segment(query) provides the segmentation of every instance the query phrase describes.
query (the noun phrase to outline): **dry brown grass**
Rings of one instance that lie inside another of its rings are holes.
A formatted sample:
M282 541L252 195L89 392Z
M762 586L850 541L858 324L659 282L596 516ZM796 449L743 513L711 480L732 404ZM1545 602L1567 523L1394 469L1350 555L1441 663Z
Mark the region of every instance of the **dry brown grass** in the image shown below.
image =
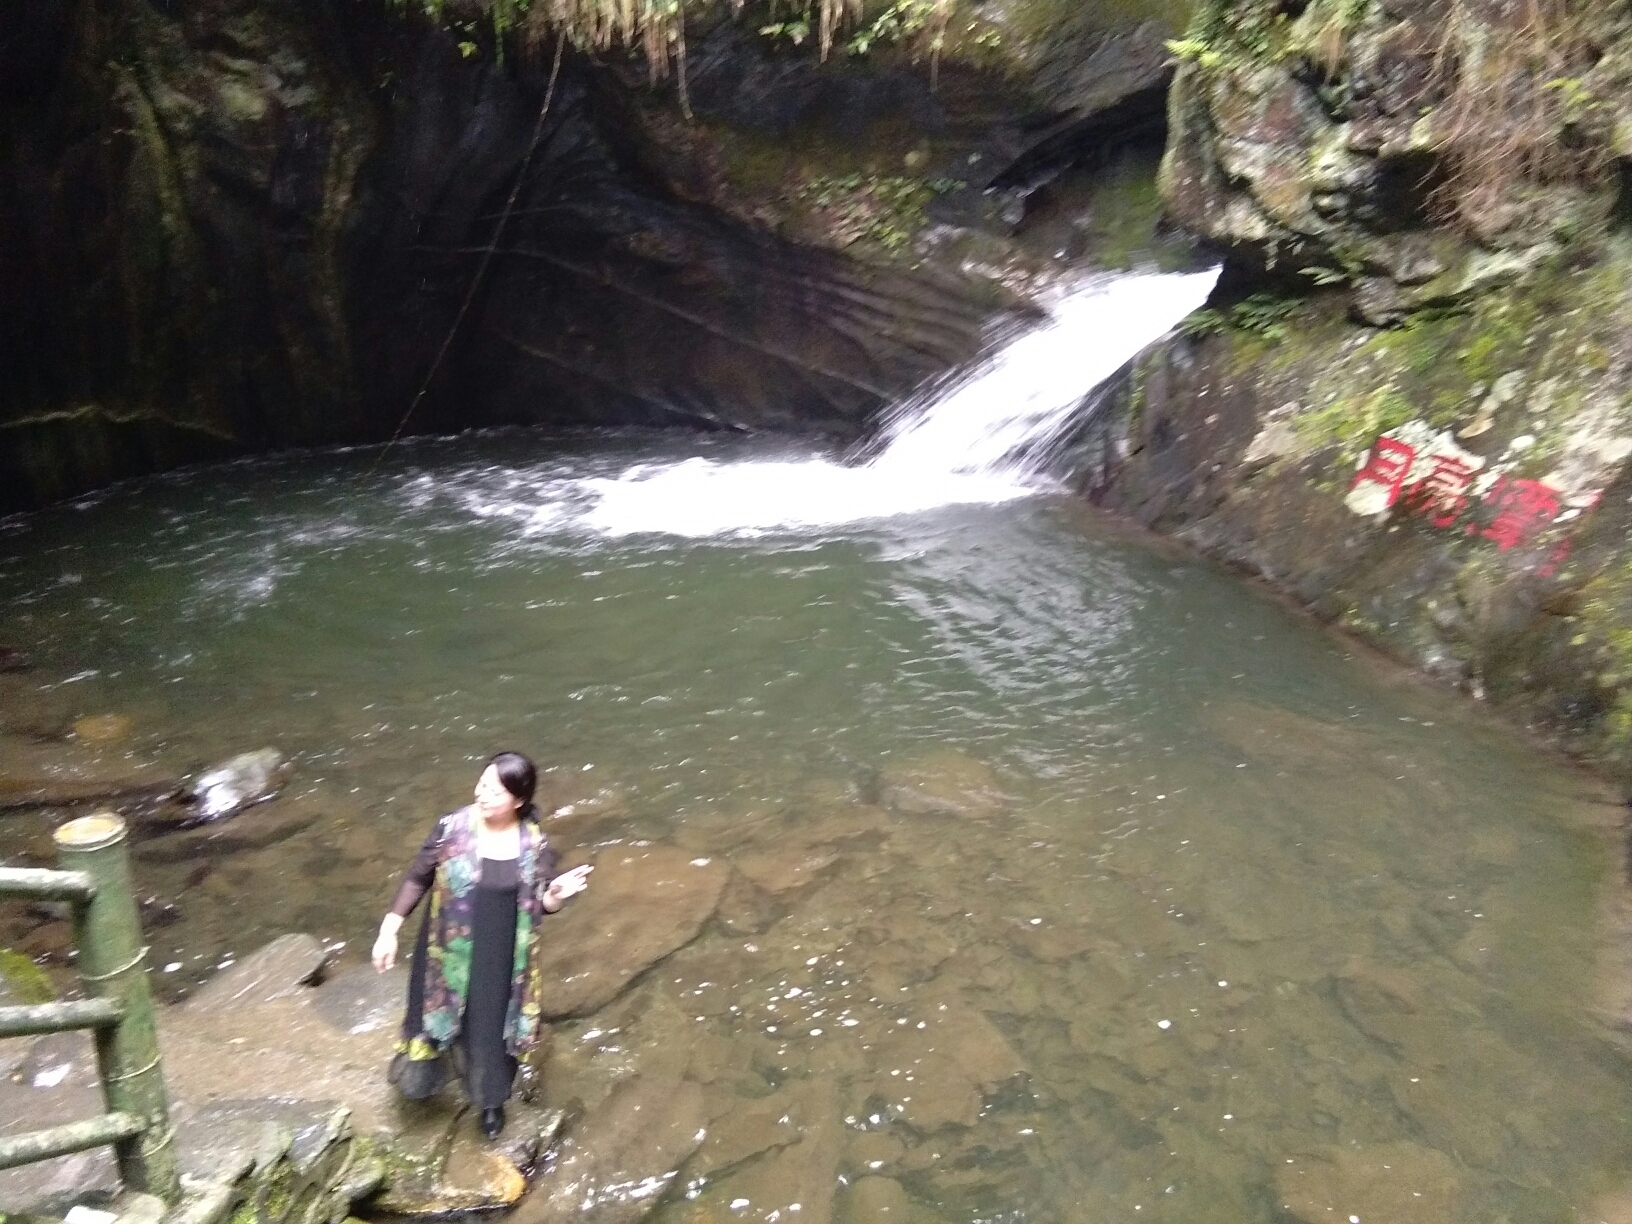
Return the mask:
M563 31L579 46L603 51L619 45L641 50L655 79L665 78L673 67L683 65L685 46L684 16L697 16L710 8L728 8L734 17L742 12L746 0L530 0L523 23L525 31L536 41ZM828 59L841 32L860 27L894 6L888 2L868 4L866 0L771 0L770 13L773 21L784 15L807 18L822 60ZM931 0L928 21L930 35L943 32L953 10L953 0Z
M1437 213L1482 237L1501 230L1521 205L1525 186L1568 183L1591 187L1603 183L1611 165L1607 142L1594 122L1602 104L1586 92L1581 80L1597 58L1590 27L1591 3L1577 0L1451 0L1441 29L1434 64L1435 93L1440 97L1429 118L1429 143L1438 156L1440 181L1429 201Z

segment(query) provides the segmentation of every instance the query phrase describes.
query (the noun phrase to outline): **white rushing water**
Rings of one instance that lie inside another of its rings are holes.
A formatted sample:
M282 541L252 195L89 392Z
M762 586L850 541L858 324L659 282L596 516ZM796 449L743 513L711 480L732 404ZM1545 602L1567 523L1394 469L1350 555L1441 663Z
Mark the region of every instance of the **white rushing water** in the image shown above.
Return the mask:
M1051 442L1071 429L1085 400L1099 385L1204 303L1218 277L1217 268L1199 273L1109 275L1078 284L1047 304L1046 319L999 347L990 357L908 400L891 413L871 459L851 465L827 459L719 462L703 458L633 467L615 477L553 482L512 481L505 491L466 489L461 495L468 509L479 516L518 519L530 535L583 529L597 535L664 534L696 538L817 529L958 505L1003 503L1054 487L1038 468Z

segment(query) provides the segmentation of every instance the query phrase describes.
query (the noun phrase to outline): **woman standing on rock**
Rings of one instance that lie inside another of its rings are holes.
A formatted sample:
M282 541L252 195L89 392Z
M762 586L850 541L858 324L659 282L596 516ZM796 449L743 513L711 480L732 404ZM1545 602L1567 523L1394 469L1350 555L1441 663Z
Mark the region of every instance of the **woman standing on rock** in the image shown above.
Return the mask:
M462 1056L467 1094L480 1111L482 1132L491 1139L503 1131L504 1111L518 1063L537 1042L542 984L537 963L540 919L586 887L589 865L555 875L556 855L542 830L533 800L536 768L524 755L503 751L490 759L476 783L473 804L442 817L422 846L382 924L372 954L376 970L383 973L395 964L399 928L428 890L431 900L413 952L402 1037L390 1076L405 1095L421 1100L441 1088L444 1055L456 1048Z

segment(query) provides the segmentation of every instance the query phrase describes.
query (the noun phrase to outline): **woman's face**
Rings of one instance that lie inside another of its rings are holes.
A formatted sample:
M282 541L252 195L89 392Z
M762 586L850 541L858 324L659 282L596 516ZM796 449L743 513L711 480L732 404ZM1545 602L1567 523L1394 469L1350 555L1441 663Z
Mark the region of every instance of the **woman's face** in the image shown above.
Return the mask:
M480 776L474 791L475 806L484 817L500 817L514 813L519 808L519 800L506 789L500 779L495 766L489 765Z

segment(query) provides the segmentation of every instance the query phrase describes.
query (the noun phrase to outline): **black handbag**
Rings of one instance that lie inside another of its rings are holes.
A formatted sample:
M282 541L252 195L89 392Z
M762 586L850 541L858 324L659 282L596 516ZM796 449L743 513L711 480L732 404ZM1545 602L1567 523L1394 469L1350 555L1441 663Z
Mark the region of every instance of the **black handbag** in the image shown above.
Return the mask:
M390 1064L387 1075L388 1082L406 1099L418 1101L425 1100L437 1094L446 1083L448 1076L448 1058L445 1053L429 1059L412 1059L406 1050L395 1055Z

